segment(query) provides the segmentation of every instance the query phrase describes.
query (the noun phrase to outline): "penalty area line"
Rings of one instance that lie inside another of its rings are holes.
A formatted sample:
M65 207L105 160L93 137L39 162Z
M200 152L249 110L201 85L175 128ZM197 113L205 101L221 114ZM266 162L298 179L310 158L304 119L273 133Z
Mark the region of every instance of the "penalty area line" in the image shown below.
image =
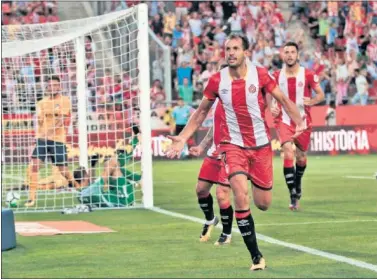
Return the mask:
M350 265L373 271L377 273L377 265L375 265L361 261L331 253L326 252L312 248L283 241L257 233L257 239L273 244L295 250L314 255L329 259L334 261L346 263ZM204 223L202 219L195 217L162 209L157 207L149 208L149 210L159 213L178 218L183 219L202 224ZM233 228L233 231L240 234L239 228ZM219 225L216 227L222 227Z

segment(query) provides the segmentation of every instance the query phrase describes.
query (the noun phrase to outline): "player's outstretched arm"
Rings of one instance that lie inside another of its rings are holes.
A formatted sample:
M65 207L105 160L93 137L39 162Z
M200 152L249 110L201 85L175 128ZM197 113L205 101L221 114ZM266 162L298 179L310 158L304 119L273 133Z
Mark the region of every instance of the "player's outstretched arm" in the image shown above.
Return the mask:
M191 154L198 157L199 156L201 155L208 145L212 142L213 138L213 127L211 127L207 133L205 137L198 146L195 146L190 148L190 154Z
M294 103L287 97L285 96L278 86L276 86L271 92L272 96L277 100L277 102L281 104L287 113L290 118L297 124L296 132L297 133L293 136L296 137L306 129L306 125L305 122L301 116L298 109Z
M180 157L179 156L184 146L187 141L201 125L205 119L214 102L214 101L209 100L204 96L197 110L193 113L183 131L177 136L169 136L167 137L173 141L170 147L168 148L166 153L168 158Z

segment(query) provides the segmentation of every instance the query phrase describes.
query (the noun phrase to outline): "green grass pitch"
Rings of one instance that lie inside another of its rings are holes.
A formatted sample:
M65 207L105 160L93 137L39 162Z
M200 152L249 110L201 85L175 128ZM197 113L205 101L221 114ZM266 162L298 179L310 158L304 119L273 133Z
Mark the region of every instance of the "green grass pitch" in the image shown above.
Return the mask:
M83 220L114 229L116 233L89 235L70 235L43 237L25 237L17 236L18 248L2 253L3 277L12 278L96 278L137 277L156 278L181 277L192 278L196 277L227 278L316 278L320 277L353 278L377 278L375 272L332 260L260 241L259 245L267 261L268 270L252 273L248 270L250 263L249 255L239 234L233 233L233 243L226 247L215 247L213 244L221 230L215 230L210 243L202 243L198 241L201 228L200 224L141 209L133 210L111 210L75 215L63 215L56 213L16 214L16 221L69 220ZM363 176L372 178L377 169L377 156L364 156L309 157L307 170L303 182L303 198L301 203L302 211L291 213L288 209L288 194L282 174L282 160L276 157L274 162L275 174L272 207L266 212L262 212L251 205L256 224L257 232L276 239L320 250L377 265L377 181L372 179L351 179L344 176ZM187 215L202 218L202 214L198 207L194 189L201 161L155 162L153 169L155 206Z

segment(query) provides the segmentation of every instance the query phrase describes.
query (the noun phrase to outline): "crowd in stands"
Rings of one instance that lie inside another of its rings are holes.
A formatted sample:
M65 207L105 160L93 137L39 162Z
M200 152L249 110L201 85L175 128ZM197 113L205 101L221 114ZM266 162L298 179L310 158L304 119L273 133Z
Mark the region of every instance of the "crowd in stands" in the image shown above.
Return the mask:
M227 2L201 2L175 1L173 7L169 7L163 2L152 1L148 4L150 8L150 25L155 34L161 38L167 45L171 46L172 54L172 72L174 93L173 94L174 99L181 98L187 103L192 104L198 103L201 99L203 90L210 76L218 70L221 65L225 63L223 45L228 34L236 32L245 33L250 41L250 59L257 64L268 67L272 70L281 66L280 54L279 49L286 40L285 22L282 14L276 3L270 2L245 2L241 1ZM157 74L152 76L153 80L161 79L158 75L162 70L152 71ZM164 67L159 63L155 63L157 67Z
M367 104L376 101L377 79L377 2L369 1L358 2L334 1L326 2L292 1L292 15L286 23L277 1L246 2L242 1L225 2L213 1L192 2L186 1L167 2L163 1L148 1L151 28L158 37L171 48L173 101L182 98L186 103L195 105L201 100L204 88L209 78L225 62L223 46L227 35L232 32L241 32L246 34L250 44L250 60L273 71L282 67L281 48L287 40L295 40L302 48L300 60L302 65L311 69L320 77L321 85L326 94L326 104L335 99L337 105L352 104ZM29 94L41 97L43 82L41 78L46 70L61 77L63 86L75 97L76 83L76 68L73 44L68 43L21 59L5 59L6 64L2 66L2 99L11 104L19 104L29 109L33 105L27 103ZM116 75L109 69L103 71L103 78L98 78L99 73L94 62L95 44L87 36L86 46L88 98L91 110L122 110L124 104L121 99L133 99L137 94L127 73ZM57 10L57 1L2 1L2 25L53 22L58 21ZM153 82L151 88L151 99L153 104L166 102L166 94L163 89L164 67L160 60L152 61L151 78ZM128 8L140 1L112 1L108 12ZM298 20L306 25L305 29L294 34L289 35L286 29L291 20ZM316 43L314 50L304 49L304 30L308 30ZM58 48L65 48L63 52Z
M315 71L320 78L322 87L326 95L327 104L333 99L337 105L352 104L364 104L376 102L377 93L377 2L373 1L320 1L316 2L302 1L294 1L292 15L305 24L310 31L311 38L315 39L316 45L315 51L311 54L303 51L303 64Z

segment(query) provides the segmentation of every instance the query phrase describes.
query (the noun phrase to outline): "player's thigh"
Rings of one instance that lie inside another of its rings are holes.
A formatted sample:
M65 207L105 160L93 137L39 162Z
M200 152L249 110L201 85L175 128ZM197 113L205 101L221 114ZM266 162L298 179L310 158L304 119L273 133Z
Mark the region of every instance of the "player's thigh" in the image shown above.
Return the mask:
M257 150L253 151L253 159L250 165L250 171L251 181L253 185L253 197L255 205L262 210L266 210L269 206L272 200L272 195L271 191L273 186L273 152L270 144L264 147Z
M242 174L248 178L248 163L249 159L248 158L245 150L237 146L230 144L222 144L220 147L220 151L222 159L222 163L224 164L225 172L228 177L229 181L233 176Z
M32 153L31 159L32 159L33 168L39 167L39 162L45 162L46 159L48 155L48 148L47 141L43 139L37 139L35 148L34 149Z
M294 142L297 148L300 149L300 151L305 152L307 152L309 148L310 143L311 131L312 131L311 128L308 128L295 139ZM296 155L297 153L297 149L296 150Z
M203 161L202 165L199 172L198 179L200 181L209 182L207 183L215 184L218 182L221 169L221 161L209 157L205 157Z
M295 131L288 125L280 121L280 122L276 124L275 128L276 128L277 135L279 139L280 145L283 146L287 143L292 142L293 142L292 138L295 133Z
M51 157L52 163L59 167L62 167L67 166L67 151L66 146L65 144L60 142L48 141L48 143L49 149L48 149L50 157Z
M221 153L226 175L227 175L233 192L236 210L247 210L249 207L248 182L249 175L248 170L248 163L249 159L245 150L237 146L230 144L223 144L220 148Z

